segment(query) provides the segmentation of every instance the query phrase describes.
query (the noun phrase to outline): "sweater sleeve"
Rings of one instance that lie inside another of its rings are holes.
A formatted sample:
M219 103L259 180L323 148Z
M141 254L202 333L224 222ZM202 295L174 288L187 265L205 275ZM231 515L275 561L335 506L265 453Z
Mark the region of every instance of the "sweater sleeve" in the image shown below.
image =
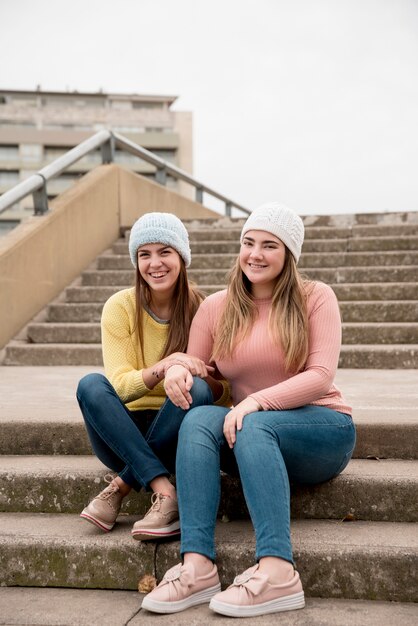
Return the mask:
M187 353L201 359L205 364L214 366L215 370L213 377L221 383L223 391L221 397L213 403L218 406L230 406L231 402L231 396L229 383L223 379L216 367L216 364L210 359L213 351L215 318L213 319L211 303L211 297L202 302L194 318L190 329Z
M311 301L308 304L308 309L309 354L303 371L280 383L251 394L264 410L280 410L299 407L316 401L328 393L333 383L337 368L341 344L341 318L338 304L335 294L329 286L317 283L310 297Z
M137 362L140 357L135 343L129 311L129 304L127 298L122 299L120 293L114 295L105 303L102 314L101 325L103 358L106 375L122 402L126 403L136 400L150 392L143 381L141 364Z

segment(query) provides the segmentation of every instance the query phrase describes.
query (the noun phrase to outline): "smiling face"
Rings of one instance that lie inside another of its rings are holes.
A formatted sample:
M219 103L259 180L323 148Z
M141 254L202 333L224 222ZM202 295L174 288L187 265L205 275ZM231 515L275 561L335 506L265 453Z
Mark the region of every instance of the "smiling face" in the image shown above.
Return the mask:
M161 295L171 295L174 291L181 268L181 260L177 251L170 247L159 243L153 244L146 244L138 248L137 254L138 264L138 269L142 278L148 285L151 291L157 292Z
M286 253L286 247L277 237L266 231L251 230L246 233L241 244L239 259L241 269L251 283L253 296L258 298L269 297L272 295L277 278L282 271L284 266Z

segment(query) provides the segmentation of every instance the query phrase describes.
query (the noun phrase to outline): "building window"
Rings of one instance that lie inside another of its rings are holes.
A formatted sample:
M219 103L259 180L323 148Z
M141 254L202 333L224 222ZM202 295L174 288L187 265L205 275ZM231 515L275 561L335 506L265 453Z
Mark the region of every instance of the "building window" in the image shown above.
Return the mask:
M0 170L0 185L3 186L10 186L10 187L18 183L19 181L19 172L14 170Z
M45 146L44 149L44 156L45 160L50 161L52 161L62 156L72 148L72 146L64 147L66 146Z
M163 109L163 103L157 102L147 102L135 101L132 103L134 109L155 109L153 110L159 109Z
M164 160L173 163L175 162L176 155L174 150L164 149L152 149L153 154L154 154Z
M16 145L0 145L0 161L14 161L19 159L19 147Z

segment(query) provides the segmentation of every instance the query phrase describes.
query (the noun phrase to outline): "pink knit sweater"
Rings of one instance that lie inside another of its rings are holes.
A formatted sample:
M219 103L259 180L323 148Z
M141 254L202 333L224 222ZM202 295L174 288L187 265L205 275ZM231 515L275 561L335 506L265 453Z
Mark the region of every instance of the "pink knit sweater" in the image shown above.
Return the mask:
M291 376L285 372L282 348L273 342L268 332L268 321L271 299L257 299L258 317L246 338L237 347L232 358L216 360L216 366L222 377L230 382L234 406L249 396L257 400L264 410L280 410L294 408L309 404L325 406L344 413L351 414L351 408L346 403L341 393L333 383L338 363L341 341L341 321L337 299L331 287L317 281L308 298L309 338L309 354L303 371ZM188 349L189 353L209 363L213 347L214 333L225 303L226 289L208 297L200 306L191 326Z

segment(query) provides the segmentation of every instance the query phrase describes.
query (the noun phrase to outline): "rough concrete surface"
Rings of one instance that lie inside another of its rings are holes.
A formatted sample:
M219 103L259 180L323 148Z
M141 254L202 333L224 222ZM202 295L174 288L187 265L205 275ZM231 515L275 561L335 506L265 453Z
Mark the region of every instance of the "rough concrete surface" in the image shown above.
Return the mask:
M21 588L0 588L0 624L11 626L89 626L95 625L106 626L201 626L208 624L215 626L234 622L234 618L228 618L217 615L209 610L207 605L198 606L178 614L161 616L139 609L143 596L135 592L116 591ZM396 622L406 626L416 625L418 610L417 604L337 600L328 600L317 598L311 598L306 601L306 608L301 610L252 618L244 623L265 625L278 624L282 626L393 626Z
M93 371L103 371L100 367L85 366L17 367L0 367L0 424L2 428L2 440L0 444L0 453L5 454L32 453L26 447L32 440L41 454L89 454L90 449L75 396L77 384L81 377ZM346 369L337 371L336 382L353 409L354 420L358 430L358 439L355 456L362 457L373 455L381 457L418 458L418 370L368 370ZM24 425L25 433L17 433L15 427L18 422ZM75 450L71 443L71 437L76 439ZM40 423L43 437L38 432ZM46 401L44 389L48 390Z

